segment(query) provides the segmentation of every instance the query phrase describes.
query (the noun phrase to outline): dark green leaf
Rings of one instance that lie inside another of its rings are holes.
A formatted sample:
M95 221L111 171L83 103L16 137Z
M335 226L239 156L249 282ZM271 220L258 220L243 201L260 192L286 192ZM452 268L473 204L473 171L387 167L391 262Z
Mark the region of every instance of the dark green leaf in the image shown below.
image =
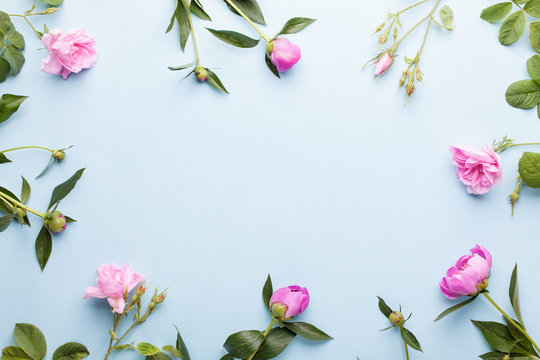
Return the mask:
M234 360L234 357L232 355L228 354L224 355L220 360Z
M7 346L2 350L2 354L1 359L4 360L31 360L31 359L20 347L14 346Z
M247 36L238 32L225 30L218 30L207 28L207 30L211 32L214 36L223 41L231 45L242 48L250 48L255 47L259 43L260 39L254 39Z
M530 43L534 50L535 50L540 53L540 21L535 21L530 23L529 28L529 39Z
M49 205L47 211L54 205L62 200L72 191L75 186L77 182L81 177L85 169L84 168L79 170L69 179L65 182L57 186L53 191Z
M260 8L256 0L225 0L230 10L235 14L240 15L230 4L229 1L234 3L245 15L253 21L262 25L266 25L264 17Z
M540 0L529 0L524 7L525 12L529 15L538 18L540 18Z
M14 215L12 214L7 214L5 215L0 217L0 232L2 232L6 230L11 224L14 218Z
M388 318L392 312L392 310L385 302L381 297L378 297L379 300L378 305L381 312L384 316Z
M171 358L169 356L162 352L159 352L153 355L150 355L145 357L146 360L171 360Z
M73 223L78 221L66 215L64 215L65 219L67 223Z
M7 40L17 48L22 51L25 47L25 41L23 35L16 31L11 31L7 36Z
M478 356L481 358L485 360L533 360L527 356L516 354L510 354L509 357L505 357L507 354L495 351L494 351Z
M211 21L211 17L205 12L202 5L198 0L194 0L191 4L191 10L193 14L194 14L201 19L207 21Z
M512 2L503 2L491 6L482 10L480 17L484 20L490 23L496 23L502 21L511 11L513 7Z
M21 175L22 181L21 197L21 201L24 205L27 202L31 194L31 188L29 184L26 179L22 176Z
M525 30L527 21L526 16L521 10L519 10L509 15L502 24L499 33L499 40L502 45L510 45L514 43L520 39L523 34Z
M0 11L0 33L7 34L10 30L14 29L14 26L10 19L9 15L7 13Z
M444 311L434 320L435 322L440 320L446 316L463 307L473 302L477 297L477 295L449 308Z
M516 108L529 109L536 106L540 101L540 84L539 84L532 80L521 80L511 84L508 88L505 95L506 100L508 104Z
M52 6L58 6L62 4L63 2L63 0L41 0L41 2L45 3Z
M15 194L14 194L10 191L0 186L0 192L20 202L20 201ZM1 210L6 213L10 213L13 211L2 201L0 201L0 210Z
M9 119L19 108L22 103L29 97L9 94L3 94L0 100L0 123L1 123ZM0 61L0 69L1 67L1 59Z
M5 48L4 55L10 64L11 68L11 73L14 77L19 73L23 66L25 62L25 58L21 51L14 46L15 45L10 44Z
M255 330L251 330L249 331L241 331L233 334L229 336L223 346L227 351L230 354L234 357L240 359L245 359L255 353L260 346L264 340L263 332Z
M44 225L41 230L36 239L35 246L36 256L42 271L43 271L46 265L51 253L52 249L52 238L50 232Z
M181 336L179 331L177 327L175 325L175 327L177 330L176 348L182 355L182 360L191 360L189 352L185 343Z
M540 55L534 55L527 60L527 69L529 74L534 81L540 84Z
M295 333L291 331L286 328L273 328L270 332L253 358L253 360L266 360L271 359L277 356L282 353L296 335Z
M276 67L272 62L269 56L265 53L265 62L267 66L270 70L276 77L280 78L280 74Z
M178 66L168 67L168 69L174 71L183 70L188 68L194 65L195 63L195 61L188 64Z
M222 83L218 76L214 72L209 69L206 69L208 73L206 81L213 87L221 92L228 94L230 94L229 93Z
M53 360L80 360L90 355L90 354L86 346L76 342L69 342L56 349L53 355Z
M332 340L333 338L316 327L315 326L305 322L285 322L284 324L286 328L292 331L298 335L308 340L315 341L319 341Z
M508 329L511 335L515 340L516 345L526 350L530 354L538 355L537 354L531 342L521 331L518 327L508 320L509 319L504 318ZM514 319L513 321L517 324L524 329L523 325Z
M180 43L182 51L184 51L185 47L190 35L191 31L189 20L188 13L185 7L182 2L182 0L178 0L176 9L172 17L166 32L167 33L171 31L174 25L174 21L176 20L178 24L179 28L179 35Z
M524 152L519 162L518 167L519 173L524 182L530 187L535 188L540 188L540 154L531 152Z
M162 347L162 350L169 352L171 355L177 358L182 358L182 355L180 351L173 346L171 345L166 345Z
M33 360L41 360L45 357L47 348L46 341L44 336L42 332L35 326L31 324L19 323L15 325L15 328L13 334L15 341L20 348Z
M285 34L290 34L297 33L316 21L316 19L313 19L301 17L296 17L289 20L278 33L275 37Z
M271 297L273 294L273 287L271 277L269 273L266 281L263 287L262 293L263 303L264 303L266 307L270 308L269 304L270 302Z
M514 312L518 319L519 323L523 325L524 323L521 315L520 308L519 293L519 289L517 275L517 263L514 268L512 273L511 278L509 289L509 294L510 300L514 310Z
M401 336L405 343L406 343L412 348L416 350L421 352L423 351L420 345L420 344L414 334L407 329L401 326L400 331Z
M0 82L4 82L10 73L11 71L11 67L8 61L2 57L0 57ZM0 115L1 117L1 113Z
M0 153L0 164L9 163L12 161L10 160L2 153Z
M488 343L494 350L506 353L512 352L521 353L525 353L525 350L516 345L516 343L514 339L511 335L507 327L503 324L495 322L488 322L476 321L472 320L472 322L476 327L480 329L485 339Z

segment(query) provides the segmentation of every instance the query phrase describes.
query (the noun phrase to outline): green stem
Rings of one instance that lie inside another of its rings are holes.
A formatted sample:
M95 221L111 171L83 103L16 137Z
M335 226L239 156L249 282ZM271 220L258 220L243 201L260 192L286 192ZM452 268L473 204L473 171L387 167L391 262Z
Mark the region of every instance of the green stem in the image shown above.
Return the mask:
M270 331L277 322L277 320L273 318L270 324L264 333L263 334L265 340L267 336ZM258 351L260 347L260 345L257 349L247 360L252 360L254 356L255 356Z
M538 346L526 331L518 324L498 306L496 302L491 298L487 292L483 292L483 294L490 303L515 327L532 343L536 350L540 352L540 348Z
M406 352L406 359L409 360L409 353L407 344L404 340L405 354Z
M261 36L264 40L268 43L272 41L272 39L262 32L262 30L244 13L233 1L229 0L225 0L230 6L248 22Z
M507 148L517 146L527 146L536 145L540 145L540 143L519 143L515 144L511 144L504 147Z
M18 147L0 151L0 153L5 153L18 150L27 149L40 149L48 151L52 153L56 150L54 150L49 148L38 146L21 146L23 147Z
M428 15L423 18L416 24L405 34L402 37L393 47L397 48L403 40L419 26L427 20L430 19L437 8L441 0L437 0L437 1L435 5Z
M113 313L113 328L112 333L114 334L111 334L110 339L108 350L105 356L104 360L107 360L110 354L113 350L113 344L117 328L122 317L122 314Z
M8 201L20 208L24 209L24 210L29 212L44 219L45 219L46 215L46 214L40 212L32 209L26 206L20 202L6 194L0 191L0 198L2 198L6 201Z
M113 348L119 345L122 340L132 331L135 327L136 326L145 321L149 314L150 314L151 310L152 309L148 308L141 318L140 316L126 331L114 344Z
M431 0L422 0L424 1L420 1L420 2L410 6L400 11L395 15L398 16L407 11L422 4L427 2Z
M191 11L190 9L185 9L188 17L190 28L191 29L192 37L195 53L197 64L197 66L201 66L196 38L193 24L192 20Z
M26 22L27 22L34 32L39 38L40 39L42 38L41 33L37 31L28 19L29 18L25 15L15 14L9 14L10 17L19 17L24 18ZM30 14L27 16L42 15L44 14L36 13L34 14Z

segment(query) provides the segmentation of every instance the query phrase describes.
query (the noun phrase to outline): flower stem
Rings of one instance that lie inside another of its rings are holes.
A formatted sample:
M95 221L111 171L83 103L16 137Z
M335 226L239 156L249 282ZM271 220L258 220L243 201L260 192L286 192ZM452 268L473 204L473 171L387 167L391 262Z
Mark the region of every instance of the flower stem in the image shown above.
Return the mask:
M406 352L406 359L409 360L409 353L407 344L404 340L405 354Z
M229 0L225 0L230 6L248 22L261 36L264 40L268 43L272 41L272 39L262 32L262 30L244 13L233 1Z
M510 144L506 146L505 147L505 148L517 146L527 146L536 145L540 145L540 143L519 143L515 144Z
M404 9L400 11L396 14L396 16L400 15L405 12L424 3L428 2L430 0L423 0Z
M197 66L201 66L196 38L193 24L192 20L191 11L189 8L187 8L185 9L188 17L190 28L191 29L192 37L194 48L196 58Z
M273 318L270 324L264 333L263 334L265 340L267 336L270 331L277 322L277 320ZM253 358L256 354L260 347L260 345L257 349L247 360L252 360Z
M404 39L409 35L419 26L427 20L432 18L433 13L434 13L438 6L441 0L437 0L437 2L428 15L423 18L416 24L405 34L400 38L393 47L397 48Z
M110 338L109 346L106 354L104 360L107 360L110 354L113 350L113 344L117 328L122 317L122 314L113 313L113 329Z
M540 348L538 346L526 331L518 324L498 306L496 302L491 298L487 292L483 292L483 294L486 298L503 316L514 326L530 341L535 348L536 350L540 352Z
M25 20L39 38L40 39L42 38L41 34L35 28L31 23L28 18L27 15L13 14L9 14L10 17L20 17L25 19ZM42 14L29 14L28 16L40 15L44 15Z
M48 151L52 153L56 150L54 150L49 148L38 146L21 146L23 147L18 147L0 151L0 153L5 153L18 150L27 149L40 149Z
M46 218L46 214L40 212L32 209L26 206L20 202L6 194L1 191L0 192L0 198L10 203L31 213L44 219Z

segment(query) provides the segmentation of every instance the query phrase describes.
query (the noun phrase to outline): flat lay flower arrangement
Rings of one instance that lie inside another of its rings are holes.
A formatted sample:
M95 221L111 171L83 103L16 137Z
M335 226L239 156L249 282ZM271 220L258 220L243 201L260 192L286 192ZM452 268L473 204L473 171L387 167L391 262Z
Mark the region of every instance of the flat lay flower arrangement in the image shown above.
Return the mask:
M197 40L198 33L207 32L217 40L241 49L249 49L265 43L261 59L270 72L285 83L281 75L299 65L302 58L301 47L293 42L293 35L316 23L315 18L290 16L275 35L268 35L263 7L255 0L225 0L219 3L241 19L242 32L209 26L213 19L202 0L177 0L165 34L177 32L181 57L191 39L195 58L189 63L168 67L172 72L184 71L197 84L206 83L219 92L230 94L225 84L215 71L218 64L202 58ZM170 337L157 344L139 338L136 329L157 327L155 314L170 303L166 289L155 288L128 264L109 263L98 266L96 284L86 287L80 298L103 305L110 314L111 323L102 325L108 341L103 344L104 360L125 352L149 360L192 359L177 324L170 322ZM24 70L25 56L41 56L41 76L55 75L67 81L74 75L98 65L98 42L82 27L65 30L52 26L35 27L34 18L44 19L62 10L63 0L28 0L28 10L20 14L0 11L0 82L10 81ZM488 360L540 360L540 348L528 331L521 312L518 285L518 266L513 268L508 293L512 311L507 311L491 296L488 287L494 259L486 247L477 245L449 268L439 283L440 292L449 300L466 299L450 307L435 318L435 323L483 297L502 317L502 322L471 320L492 350L479 357ZM40 228L34 243L35 256L42 273L51 258L55 235L69 231L78 221L65 213L76 214L77 209L64 208L62 202L87 175L83 166L67 179L58 179L58 185L51 189L48 204L33 203L32 185L41 181L43 176L54 177L55 164L68 161L73 145L52 146L47 144L23 145L0 149L0 171L20 162L19 153L46 152L50 160L37 170L32 178L21 176L19 189L0 186L0 234L13 226L29 227L36 223ZM239 330L227 336L222 344L208 344L221 352L221 360L269 360L282 355L295 338L300 346L308 342L321 343L334 340L332 336L310 323L298 320L299 315L308 318L311 295L305 286L291 285L275 289L269 274L262 290L262 299L269 323L249 325L261 330ZM403 59L403 70L398 82L398 89L403 89L406 103L410 102L424 76L420 65L433 26L448 32L454 30L454 11L440 0L423 0L389 12L375 31L377 41L375 57L367 62L377 79L390 71L399 58ZM449 150L457 178L471 197L483 197L510 176L516 183L515 191L506 196L513 214L523 188L540 189L540 153L525 151L516 165L508 169L503 161L503 152L516 147L534 149L539 142L518 142L505 135L501 140L479 147L453 144ZM75 360L89 357L92 349L72 339L50 351L44 333L34 324L22 322L14 324L13 343L3 348L0 360ZM540 0L521 0L495 4L483 10L480 17L491 24L501 22L499 42L506 47L518 41L529 26L529 41L535 51L540 52L540 20ZM399 333L400 344L395 344L395 353L408 360L424 352L423 341L417 338L411 310L396 304L393 293L372 300L385 319L382 331ZM517 109L537 107L540 118L540 54L527 59L527 70L531 78L511 84L506 92L506 101ZM17 121L17 112L32 100L28 96L5 93L0 97L0 124ZM420 30L423 35L415 54L401 54L402 44ZM423 9L423 14L412 26L404 27L402 21L413 10ZM18 28L28 25L35 37L26 40ZM33 43L38 50L28 51L28 43ZM253 315L242 312L248 320Z

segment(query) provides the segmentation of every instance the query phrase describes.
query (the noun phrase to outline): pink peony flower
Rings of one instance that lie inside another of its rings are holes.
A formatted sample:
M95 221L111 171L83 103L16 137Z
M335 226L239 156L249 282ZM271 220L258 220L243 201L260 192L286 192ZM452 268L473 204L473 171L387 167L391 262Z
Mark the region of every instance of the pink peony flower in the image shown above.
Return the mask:
M300 48L296 45L292 43L287 39L283 38L278 38L270 42L271 47L270 58L272 62L277 68L279 72L283 72L288 70L294 66L301 58L301 52Z
M492 264L492 258L490 253L483 247L478 245L469 251L473 254L463 256L457 261L456 265L449 268L446 275L439 284L440 288L444 295L450 299L455 299L462 296L473 296L486 289Z
M134 272L131 266L125 264L121 270L116 264L110 264L100 265L97 270L98 274L97 283L97 287L90 287L86 288L84 298L85 299L92 297L99 298L107 298L109 305L113 308L113 312L119 313L119 314L123 313L125 306L125 295L135 288L140 283L144 281L144 276Z
M309 303L310 297L307 289L299 286L291 286L279 289L274 292L270 300L269 305L273 316L279 320L288 320L302 313L307 307Z
M503 174L503 170L500 156L487 144L482 147L483 152L477 150L467 146L451 146L449 149L453 156L453 162L457 168L457 175L461 182L467 186L468 193L475 194L484 194L488 192L494 184L498 185L502 182Z
M97 60L97 53L94 39L87 35L83 29L73 29L66 33L59 29L53 29L46 33L42 37L42 43L50 53L42 62L41 70L46 73L60 75L66 80L70 73L77 73L84 69L88 69L94 66Z
M378 59L375 63L375 76L380 76L386 72L390 67L393 63L394 59L390 53L386 53Z

